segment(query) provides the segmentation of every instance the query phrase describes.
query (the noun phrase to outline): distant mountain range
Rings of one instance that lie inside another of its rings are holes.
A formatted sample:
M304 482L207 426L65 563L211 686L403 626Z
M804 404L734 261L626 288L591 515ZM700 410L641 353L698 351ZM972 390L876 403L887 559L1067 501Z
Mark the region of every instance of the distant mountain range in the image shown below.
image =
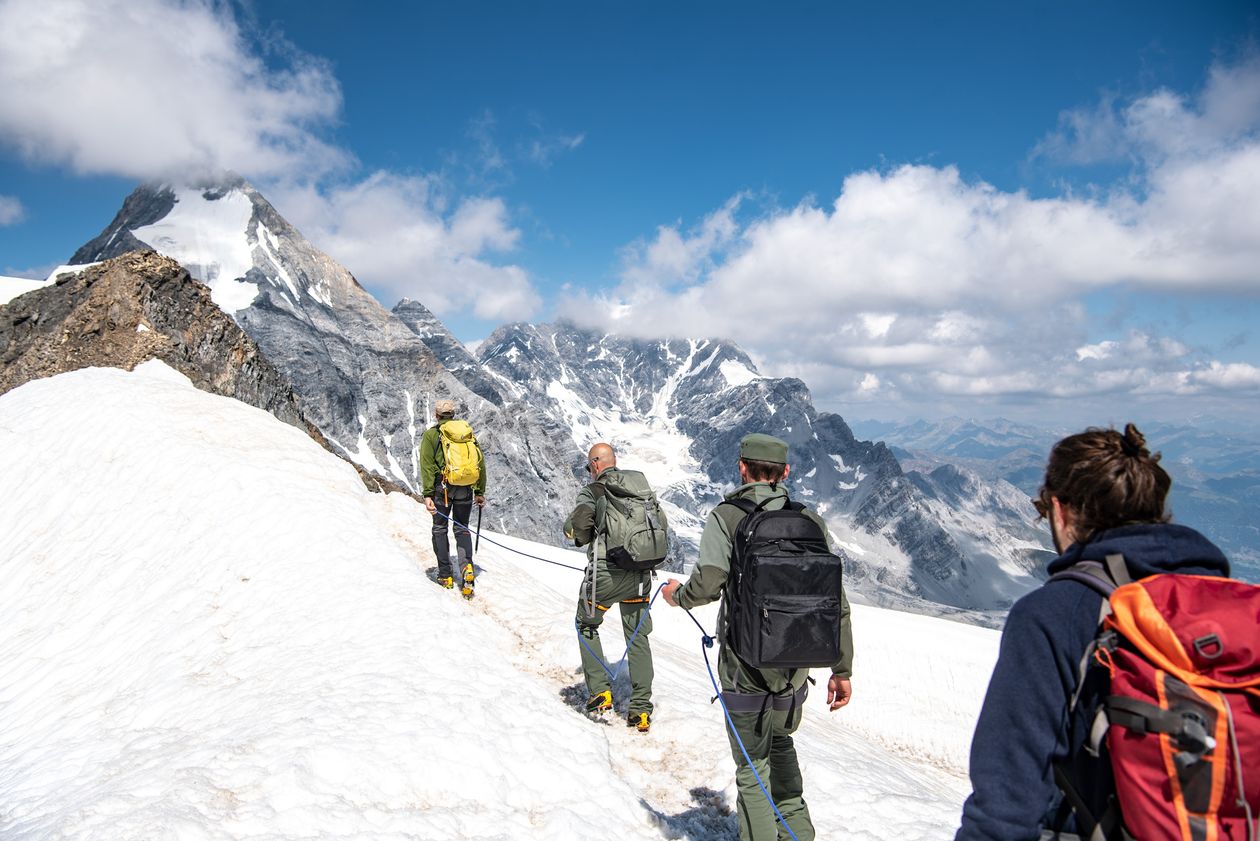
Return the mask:
M1227 552L1239 575L1260 583L1260 432L1240 430L1231 425L1189 427L1137 419L1151 449L1162 454L1162 463L1174 480L1169 504L1175 520L1204 532ZM903 423L853 421L856 433L884 439L904 465L927 471L944 464L959 466L989 480L1005 480L1029 495L1035 494L1043 478L1048 453L1056 441L1081 429L1045 428L1003 420L981 421L952 418L934 422L920 420Z
M782 436L791 446L790 493L822 512L849 557L848 576L855 589L882 604L922 609L929 602L936 612L975 611L999 613L1037 582L1048 539L1032 522L1033 512L1025 497L1005 481L986 481L964 470L951 469L924 476L906 473L884 444L858 440L840 415L815 411L807 386L798 379L761 376L751 359L732 342L689 340L652 341L605 335L561 323L548 325L513 324L502 327L480 344L477 356L502 389L524 394L531 405L571 432L575 448L583 450L597 440L609 440L619 449L622 464L644 470L660 488L685 553L691 558L706 514L737 481L738 440L752 430Z

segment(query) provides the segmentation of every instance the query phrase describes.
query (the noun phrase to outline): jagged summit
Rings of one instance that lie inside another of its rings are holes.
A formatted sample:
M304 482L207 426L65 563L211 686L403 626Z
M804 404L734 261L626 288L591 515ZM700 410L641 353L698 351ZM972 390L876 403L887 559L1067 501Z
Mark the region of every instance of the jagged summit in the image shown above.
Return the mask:
M302 296L325 306L332 306L333 285L359 286L347 271L330 271L332 262L294 229L252 185L240 176L229 172L214 178L203 178L188 182L149 182L135 189L110 225L98 236L74 253L71 263L87 263L105 259L139 248L152 248L181 262L195 278L210 286L215 302L231 314L257 303L261 287L274 286L276 291L270 302L296 312Z

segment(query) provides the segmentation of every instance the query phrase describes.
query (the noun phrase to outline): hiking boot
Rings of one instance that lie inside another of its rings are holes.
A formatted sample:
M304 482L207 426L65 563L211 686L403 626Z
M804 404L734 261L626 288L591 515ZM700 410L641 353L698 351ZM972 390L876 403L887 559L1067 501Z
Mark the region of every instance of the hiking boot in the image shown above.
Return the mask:
M454 585L454 577L448 575L448 576L437 577L437 583L445 589L453 589Z
M462 573L463 584L462 591L462 595L466 598L472 598L474 594L475 580L474 568L471 562L464 565Z
M613 705L611 691L603 691L590 697L586 705L586 711L590 714L598 714L612 709Z
M649 713L643 712L639 713L630 713L627 718L627 726L634 727L640 732L648 733L651 723L651 717Z

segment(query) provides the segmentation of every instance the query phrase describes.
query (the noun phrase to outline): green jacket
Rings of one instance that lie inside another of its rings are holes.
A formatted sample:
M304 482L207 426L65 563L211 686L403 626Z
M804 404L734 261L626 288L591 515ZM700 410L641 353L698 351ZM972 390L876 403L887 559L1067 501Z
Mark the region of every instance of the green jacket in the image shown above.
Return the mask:
M688 609L715 601L722 597L729 572L734 537L715 508L707 517L700 544L698 560L685 584L676 591L675 597L679 605ZM853 650L849 603L842 589L841 596L841 660L832 666L832 673L846 678L851 677ZM756 482L743 485L727 495L726 499L746 498L758 504L773 496L785 501L788 494L781 488L772 490L768 482ZM812 511L806 509L805 514L820 524L830 547L830 536L824 521ZM774 511L783 507L783 502L771 502L765 507ZM769 679L779 670L760 670ZM802 674L793 683L798 685L807 676ZM724 628L718 628L719 639L724 636ZM774 689L776 680L767 680ZM777 682L781 685L786 682L781 677Z
M602 495L604 489L598 479L584 487L579 491L574 508L564 523L564 533L566 538L574 541L575 547L592 546L595 536L595 517L597 494ZM617 470L617 467L609 467L603 473ZM588 556L591 551L588 547Z
M423 433L419 447L419 455L422 491L422 495L427 498L433 498L445 465L444 456L440 441L440 426L445 420L430 427ZM478 444L478 459L479 477L473 488L475 495L483 496L486 488L486 472L483 452Z

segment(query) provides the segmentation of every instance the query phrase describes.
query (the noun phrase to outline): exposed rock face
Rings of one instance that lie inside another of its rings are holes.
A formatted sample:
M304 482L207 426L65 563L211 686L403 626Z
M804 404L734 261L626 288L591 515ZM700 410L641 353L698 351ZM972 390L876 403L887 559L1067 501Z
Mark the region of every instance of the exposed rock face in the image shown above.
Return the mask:
M390 311L410 328L430 350L444 367L470 390L494 405L501 406L510 399L520 397L520 391L501 381L497 382L481 364L429 309L419 302L404 298Z
M579 486L569 466L573 460L565 436L526 407L512 405L512 396L469 376L467 384L446 368L426 342L435 340L430 330L423 337L370 296L345 268L310 244L254 188L237 176L192 186L146 185L136 189L104 232L73 255L76 263L105 259L142 243L178 260L210 287L212 296L291 382L304 414L350 459L369 471L418 492L420 488L416 447L428 422L425 408L441 397L455 400L475 429L487 457L489 480L486 526L553 543L559 541L559 526ZM447 332L438 343L447 356L468 355Z
M16 298L0 311L0 394L30 380L86 367L117 367L129 370L148 359L160 359L186 375L200 388L254 405L297 427L307 425L289 383L260 352L258 346L211 300L208 288L197 282L175 261L148 250L136 251L73 274L61 274L56 283Z

